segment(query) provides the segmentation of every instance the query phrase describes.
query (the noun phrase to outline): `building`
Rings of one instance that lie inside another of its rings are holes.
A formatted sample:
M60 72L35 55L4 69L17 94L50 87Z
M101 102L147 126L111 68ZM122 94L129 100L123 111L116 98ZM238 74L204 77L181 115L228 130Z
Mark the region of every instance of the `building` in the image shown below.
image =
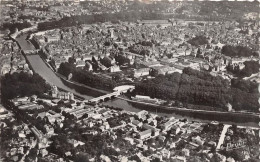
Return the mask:
M76 147L80 145L81 146L85 144L84 142L78 141L74 139L70 139L69 138L68 143L72 144L75 148Z
M181 131L180 127L175 125L173 127L172 125L171 132L174 133L176 135Z
M182 156L177 156L177 155L173 157L171 157L172 161L173 162L186 162L186 158Z
M141 77L142 76L146 76L150 74L150 68L140 68L142 69L138 69L134 71L134 77L137 78Z
M144 61L136 63L142 66L147 68L147 67L151 68L149 67L162 66L160 63L161 62L155 61Z
M87 114L92 111L88 109L83 108L85 107L80 107L82 108L79 108L72 110L69 112L67 112L71 115L72 115L77 119L81 118L83 115ZM87 115L89 116L91 114Z
M49 125L44 125L44 127L47 133L45 134L49 135L53 135L54 133L54 128Z
M193 137L192 140L195 144L202 145L203 145L205 141L200 138L202 137L199 136L195 136L197 137Z
M172 59L166 58L164 58L160 60L161 63L165 65L173 64L174 63L178 61L178 58L170 58Z
M30 110L42 108L44 107L34 103L29 103L27 104L26 104L18 106L18 109L23 110Z
M133 124L138 127L142 127L143 123L137 120L133 119L132 121L132 125Z
M84 61L92 61L92 55L85 55L80 58Z
M67 62L66 58L64 57L57 57L53 59L55 63L55 66L56 70L60 67L61 63Z
M150 135L155 136L159 136L160 130L161 129L157 129L157 128L147 124L145 124L144 123L143 128L148 129L150 129L152 132L152 134Z
M174 124L178 122L178 120L177 119L171 118L170 120L163 124L163 129L165 130L169 130L172 126Z
M86 61L80 60L76 62L76 67L82 68L85 67L86 63L84 62Z
M62 92L58 91L57 85L56 87L55 85L53 86L52 87L51 93L52 97L57 98L68 100L74 100L74 94L70 92Z
M85 70L89 71L93 71L93 67L91 63L87 61L85 66Z
M175 67L171 67L166 65L167 66L156 66L151 68L151 73L158 74L158 75L162 74L163 75L170 74L176 72L178 72Z
M144 102L155 103L159 102L158 101L158 99L154 98L154 99L148 96L137 95L134 97L132 97L132 100Z
M141 132L139 132L139 138L142 140L146 139L150 137L151 137L152 133L152 131L153 130L149 129Z
M139 119L145 120L146 119L146 115L148 115L148 112L144 110L143 110L139 112L138 111L137 115Z
M115 65L113 67L112 65L109 69L111 73L116 72L117 72L121 71L119 66Z

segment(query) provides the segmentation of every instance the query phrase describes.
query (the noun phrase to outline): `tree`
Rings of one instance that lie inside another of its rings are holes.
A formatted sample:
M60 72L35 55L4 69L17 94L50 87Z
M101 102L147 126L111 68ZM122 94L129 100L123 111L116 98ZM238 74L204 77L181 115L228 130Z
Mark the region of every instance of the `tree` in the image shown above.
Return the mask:
M37 154L37 149L36 148L32 148L29 153L26 157L25 159L27 159L24 161L32 161L30 160L35 161L36 160Z
M117 82L118 80L119 82L122 78L122 76L120 74L116 74L112 76L112 79Z
M204 109L226 111L225 106L226 108L227 102L231 104L235 110L248 110L253 112L257 110L259 93L257 95L257 86L256 84L243 81L232 80L231 86L230 88L229 81L224 79L220 77L215 77L211 75L207 72L199 71L189 68L185 68L182 74L176 73L165 75L161 75L157 76L153 79L145 80L137 83L135 89L135 93L141 95L147 95L153 98L158 98L166 100L175 100L177 105L181 102L186 104L203 105L205 106ZM191 105L191 108L199 108L197 107ZM238 88L243 90L236 89Z
M6 74L1 81L1 88L2 98L3 100L12 99L18 96L22 97L24 96L39 95L37 96L42 95L50 90L51 87L45 81L40 75L36 74L36 73L32 75L27 73L22 72L20 73Z
M160 28L162 27L161 24L159 24L155 27Z
M68 61L70 64L74 64L76 61L77 60L73 57L70 57L68 60Z
M251 75L259 72L260 65L258 61L245 61L244 63L245 67L241 70L239 68L240 65L238 65L233 68L233 66L231 64L227 66L227 71L228 71L234 74L240 78L247 77L251 76Z
M197 36L187 41L189 43L194 46L198 46L206 44L208 44L208 41L206 37L204 36Z
M119 65L123 65L127 63L129 63L130 60L126 58L127 57L122 55L122 54L118 54L120 55L115 56L116 63L117 61Z
M59 73L66 77L71 73L73 73L74 72L76 68L75 65L67 62L63 63L61 63L60 68L59 66L58 73ZM71 62L73 62L73 59L71 59Z
M103 44L106 46L110 46L111 44L111 42L107 41Z
M159 158L155 157L157 158L152 159L151 162L161 162Z
M243 153L242 153L240 149L235 149L237 150L232 150L230 154L232 158L234 158L235 161L243 161L244 159Z
M245 57L256 56L258 55L254 52L248 47L240 46L236 46L226 45L222 47L221 53L227 56L234 57Z
M259 72L260 66L259 61L245 61L244 63L245 67L240 73L240 75L245 76L251 76L251 75Z
M76 162L89 162L89 155L85 153L80 153L77 155L76 156L74 160Z
M233 88L237 88L245 92L250 93L258 93L258 84L254 82L248 80L238 79L231 79L231 87Z

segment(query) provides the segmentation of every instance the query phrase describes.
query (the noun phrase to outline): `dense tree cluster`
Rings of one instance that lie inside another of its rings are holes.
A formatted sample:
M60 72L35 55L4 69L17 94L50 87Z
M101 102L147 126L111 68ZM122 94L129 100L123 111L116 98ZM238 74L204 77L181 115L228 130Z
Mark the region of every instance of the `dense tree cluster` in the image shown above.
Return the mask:
M257 111L259 106L258 101L259 94L255 93L256 84L252 83L245 83L242 81L233 80L230 88L229 81L224 79L220 77L215 77L206 72L197 71L190 68L185 68L182 74L178 73L169 74L164 76L160 75L153 79L143 81L137 84L135 90L137 94L143 95L147 95L153 98L158 98L168 100L175 100L180 101L184 103L188 103L198 105L203 105L207 106L218 107L218 110L225 111L227 110L226 106L228 102L232 105L235 110L240 110Z
M21 22L12 23L6 22L8 23L4 23L1 27L1 30L4 30L9 29L11 33L14 33L16 28L19 30L20 30L31 27L32 26L29 22L25 22L19 23Z
M65 63L61 63L61 64L58 70L58 73L64 75L62 76L68 77L68 75L76 70L76 66L73 64L66 62Z
M78 154L77 154L74 160L76 162L89 162L89 158L88 154L80 153Z
M258 85L260 84L246 80L240 79L232 79L231 82L231 86L232 88L236 88L248 93L258 93Z
M228 93L228 81L223 79L219 77L214 77L209 74L210 73L205 72L201 72L194 70L190 68L185 68L183 72L179 86L178 97L177 99L184 102L189 103L211 106L224 107L228 102L230 98L229 94Z
M122 54L119 54L115 56L116 63L117 61L120 66L125 64L130 63L130 61L127 57Z
M38 24L38 29L41 30L47 30L56 28L67 27L84 24L86 24L101 23L109 21L114 22L119 20L124 21L136 22L137 20L148 19L146 20L159 19L168 19L169 15L165 15L156 13L138 12L136 12L130 11L132 12L128 12L108 13L99 14L87 15L80 15L62 18L61 20L48 22L43 22Z
M43 6L39 7L31 6L24 5L26 4L21 4L18 8L22 10L23 12L25 9L29 9L34 10L32 9L39 11L49 11L50 7L48 6L41 7Z
M248 77L259 72L260 66L259 61L245 61L244 63L245 67L241 71L238 66L236 67L231 66L233 65L228 65L227 67L227 71L228 71L234 74L238 77L242 78L244 77Z
M79 70L74 71L72 79L76 81L77 82L94 87L100 87L109 89L113 89L117 84L116 82L110 79L105 78L101 76L95 75L91 72L87 72L79 69Z
M117 143L121 144L124 142L116 142L120 140L119 139L115 140L112 140L111 136L107 134L101 134L100 130L96 127L90 128L80 128L79 125L75 124L71 124L72 121L69 121L69 124L64 125L64 128L66 128L66 130L62 129L61 130L57 136L52 136L51 139L53 142L47 150L58 155L62 157L65 157L65 153L67 152L71 152L71 156L67 157L71 160L80 162L81 161L88 161L89 158L95 157L99 158L102 154L111 157L109 158L113 158L113 156L118 156L119 154L116 150L108 146L113 143L117 146ZM84 145L75 147L68 141L72 139L78 140L85 143ZM96 131L98 133L95 135L86 132ZM67 131L71 131L74 133L68 136ZM100 159L97 160L100 161Z
M26 19L37 21L39 20L43 20L46 18L42 17L42 18L32 15L23 15L19 16L19 19L25 20Z
M212 2L208 1L190 1L185 3L187 4L185 5L180 6L182 7L176 9L176 13L175 18L189 19L204 20L217 21L217 20L221 21L226 20L238 20L242 18L246 13L253 12L257 12L257 5L259 5L260 4L256 1L252 2L253 3L248 3L244 1L238 1L234 3L233 4L233 1L231 5L229 1L216 1ZM189 15L184 13L188 11Z
M135 44L137 45L133 45L129 47L129 50L130 52L142 55L148 55L149 53L149 47L148 46L144 46L140 44Z
M37 74L33 74L33 75L26 73L22 72L20 73L6 74L1 80L1 88L2 98L3 100L10 99L14 98L18 96L22 97L24 96L39 95L43 95L43 93L46 93L49 89L50 91L50 85L46 84L45 80L40 76Z
M141 45L146 46L152 47L153 45L153 43L149 41L143 41L142 40Z
M89 86L96 87L100 87L108 89L113 89L117 84L114 80L105 78L101 76L93 74L92 72L88 72L84 70L80 69L77 69L74 64L66 63L62 63L59 68L57 72L67 77L71 72L72 74L72 80Z
M125 121L126 123L130 122L130 119L128 115L127 114L123 114L115 117L108 118L107 120L111 128L113 128L117 126L122 125L122 121Z
M198 46L206 44L208 44L208 41L206 37L204 36L197 36L187 41L189 43L194 46Z
M223 54L227 56L234 57L243 57L258 56L258 54L257 53L252 51L250 48L243 46L236 46L226 45L222 47L222 52L221 50L222 54Z
M246 61L244 62L245 68L241 71L241 75L243 76L247 76L247 77L252 75L253 74L258 73L260 68L260 66L259 61Z
M213 20L213 21L226 19L229 20L236 20L243 17L246 13L253 12L258 12L258 8L256 7L260 4L256 1L251 3L245 2L232 2L232 4L227 1L212 2L208 1L195 1L183 2L183 4L176 8L174 3L167 1L162 1L154 3L144 3L140 1L126 1L126 3L117 2L114 6L125 12L130 11L139 12L137 11L142 11L150 13L155 12L163 13L167 12L173 8L175 8L175 12L171 17L184 19L207 20ZM87 2L81 2L81 4L84 8L89 10L92 12L97 12L101 10L105 12L113 11L113 8L106 6L93 2L89 6L90 2L86 1Z
M175 73L173 74L164 76L162 75L158 75L155 79L149 80L144 81L137 84L135 90L136 88L136 93L142 95L148 95L153 98L170 99L176 99L176 95L178 91L179 84L181 76L179 73Z
M244 110L257 112L259 107L258 99L260 96L258 93L248 93L239 89L235 88L231 88L230 90L232 97L232 102L231 100L232 105L235 110Z

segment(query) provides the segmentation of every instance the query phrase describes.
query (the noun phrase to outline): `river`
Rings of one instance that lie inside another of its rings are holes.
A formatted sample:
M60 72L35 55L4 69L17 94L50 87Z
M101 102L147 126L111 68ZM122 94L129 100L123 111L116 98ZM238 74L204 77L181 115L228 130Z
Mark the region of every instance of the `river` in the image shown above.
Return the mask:
M103 103L103 105L107 105L116 107L121 108L127 111L138 112L144 109L150 112L156 113L161 116L173 116L177 118L186 118L190 120L194 120L204 122L209 122L215 120L227 124L235 124L243 126L250 126L257 127L256 119L252 119L249 117L239 117L239 118L229 115L222 115L224 116L216 115L212 115L193 113L194 112L186 113L188 112L182 113L178 112L178 114L175 112L163 111L159 108L154 106L138 104L131 103L121 99L117 98ZM64 90L69 91L73 93L78 96L82 97L86 99L90 99L102 95L102 93L89 88L84 87L75 85L67 82L59 78L46 64L39 55L26 55L27 59L33 70L45 79L49 83L58 87ZM16 40L19 44L22 50L31 50L36 49L30 42L26 40L27 35L25 34L17 37Z

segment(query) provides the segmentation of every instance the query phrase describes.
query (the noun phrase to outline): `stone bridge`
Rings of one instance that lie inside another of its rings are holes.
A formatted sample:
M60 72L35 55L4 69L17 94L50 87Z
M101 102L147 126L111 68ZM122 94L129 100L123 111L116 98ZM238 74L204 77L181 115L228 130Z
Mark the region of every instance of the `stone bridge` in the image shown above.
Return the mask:
M40 49L35 49L31 50L21 50L23 51L25 55L34 55L38 54L39 50Z
M133 86L125 85L123 86L116 87L112 90L114 90L114 92L101 96L88 100L83 101L85 102L92 103L96 103L103 102L110 99L114 98L124 93L128 93L126 92L134 90L135 87Z

